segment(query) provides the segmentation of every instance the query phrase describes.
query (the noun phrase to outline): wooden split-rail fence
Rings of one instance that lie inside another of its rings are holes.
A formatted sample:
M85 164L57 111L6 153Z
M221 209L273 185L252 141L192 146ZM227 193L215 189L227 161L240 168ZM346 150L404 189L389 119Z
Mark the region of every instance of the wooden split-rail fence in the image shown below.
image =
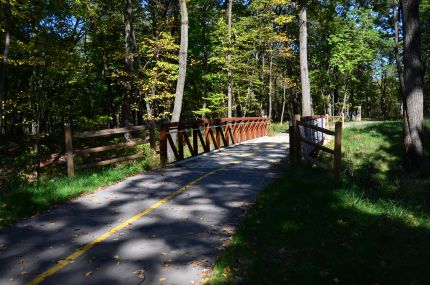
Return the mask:
M298 161L303 158L324 169L333 171L336 184L340 184L341 178L341 157L342 139L343 117L344 116L332 118L333 120L342 119L337 122L336 121L334 130L328 129L329 126L328 121L329 117L326 115L318 116L300 117L300 115L295 115L290 126L290 153L293 160ZM321 161L316 158L319 151L325 152L333 156L333 160L332 164L328 164ZM327 136L334 136L334 148L332 149L324 145Z
M74 150L73 145L77 140L82 141L87 141L91 139L105 138L125 134L130 134L140 132L144 132L145 134L148 129L147 125L135 126L113 129L107 129L91 132L85 132L74 134L72 134L72 130L69 124L65 124L65 138L67 162L67 175L72 177L77 169L90 168L101 166L105 166L125 161L133 160L142 158L145 155L141 152L130 155L111 158L104 160L91 163L81 166L75 167L75 160L76 156L93 154L123 149L135 148L141 145L150 143L149 137L145 136L139 140L118 143L100 146L82 148Z
M163 168L169 163L169 148L173 155L170 161L179 161L185 159L188 155L195 156L235 144L267 135L268 127L270 123L270 119L261 117L238 117L234 118L226 118L206 120L183 121L177 122L168 122L158 125L160 134L159 146L160 162ZM105 152L136 148L138 146L150 143L148 126L146 125L79 133L73 134L70 125L66 123L65 128L65 139L67 163L67 175L72 177L77 169L100 167L126 161L139 159L144 157L144 153L140 152L130 155L115 157L82 165L75 166L75 158L78 156L97 154ZM115 136L127 134L133 134L133 140L119 143L110 143L107 145L86 147L77 149L73 147L74 143L83 141L96 140L101 138L108 139Z

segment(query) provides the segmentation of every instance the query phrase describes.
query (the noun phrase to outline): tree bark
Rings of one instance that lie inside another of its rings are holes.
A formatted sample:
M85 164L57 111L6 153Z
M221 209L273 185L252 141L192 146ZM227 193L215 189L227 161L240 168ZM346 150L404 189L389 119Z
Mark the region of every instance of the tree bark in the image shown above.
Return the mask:
M229 47L227 58L227 65L228 69L227 84L228 106L228 118L232 117L232 108L233 86L232 77L231 56L231 49L230 51L232 44L232 9L233 1L229 0L228 5L227 17L228 19L228 43Z
M126 71L127 75L124 84L124 90L121 107L121 124L123 127L131 125L132 121L131 105L131 101L133 93L133 79L135 70L134 67L134 57L137 50L135 39L133 24L132 13L132 0L125 0L124 20L125 36L125 44L126 58L125 56Z
M176 90L173 113L171 121L176 122L180 121L183 99L185 82L186 78L187 59L188 43L188 13L186 4L186 0L179 0L181 19L181 38L179 56L179 69ZM173 161L174 157L172 149L169 146L168 151L168 157L169 161ZM177 138L177 133L171 133L172 139L176 144Z
M172 114L172 122L176 122L180 120L183 98L184 89L186 77L187 60L188 42L188 13L186 4L186 0L179 0L180 7L181 21L181 38L179 56L179 70L177 82L173 113Z
M272 72L273 68L273 54L272 43L271 45L271 50L269 68L269 104L268 117L271 118L272 118L272 106L273 88L273 76Z
M398 24L401 9L399 9L398 4L398 0L393 0L393 15L394 37L394 41L395 57L397 70L399 78L399 84L400 92L401 96L403 96L404 88L405 90L404 83L404 75L403 70L401 64L401 59L399 45L399 22Z
M419 0L401 0L403 23L404 45L404 72L405 76L404 80L405 86L403 97L404 97L404 139L405 165L411 175L417 175L421 174L424 164L423 123L423 77L424 73L423 64L421 58L421 36L419 18Z
M281 126L283 123L284 116L285 112L286 102L286 85L284 81L283 83L283 98L282 109L280 121Z
M306 0L299 0L299 19L300 33L299 37L300 45L300 64L301 74L302 96L302 116L310 116L312 113L311 101L310 88L310 84L308 67L307 44L307 5Z
M3 114L3 100L5 97L5 89L7 73L8 64L9 56L10 44L11 16L11 12L10 1L6 0L5 5L5 23L6 21L5 30L5 44L4 48L3 57L2 71L0 79L0 135L2 134L3 126L2 122Z
M382 117L383 121L387 119L387 114L386 95L386 80L387 74L386 76L386 71L383 71L381 75L381 90L380 105Z

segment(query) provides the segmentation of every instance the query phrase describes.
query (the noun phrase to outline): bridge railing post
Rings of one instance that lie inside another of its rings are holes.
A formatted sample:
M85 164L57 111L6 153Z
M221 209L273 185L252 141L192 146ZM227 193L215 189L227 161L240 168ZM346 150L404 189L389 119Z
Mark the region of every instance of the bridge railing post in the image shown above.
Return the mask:
M168 127L166 123L164 123L161 125L160 134L160 165L163 169L164 168L167 166L168 160L168 148L167 137Z

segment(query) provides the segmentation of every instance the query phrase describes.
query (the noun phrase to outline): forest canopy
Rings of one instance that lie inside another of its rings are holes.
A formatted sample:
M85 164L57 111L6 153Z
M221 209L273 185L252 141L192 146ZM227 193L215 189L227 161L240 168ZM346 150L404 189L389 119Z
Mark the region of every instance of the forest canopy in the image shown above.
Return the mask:
M0 134L21 134L62 133L64 122L70 122L81 130L120 126L126 115L131 124L138 125L149 119L169 120L172 112L177 77L181 19L178 1L162 0L132 1L88 0L19 1L13 0L1 0L1 55L3 59L0 105ZM230 25L228 14L229 1L207 0L187 1L189 30L187 67L181 119L226 117L227 113L228 92L231 92L233 116L268 116L277 122L301 111L298 3L287 0L268 0L232 1ZM343 112L351 117L361 105L363 117L386 119L402 117L402 105L399 77L396 67L395 25L398 8L395 1L308 1L308 52L312 107L314 114L336 114ZM423 63L428 66L430 58L430 1L423 0L420 6ZM425 98L429 98L429 73L424 80ZM430 101L425 99L425 112L430 111ZM400 56L403 35L400 28Z

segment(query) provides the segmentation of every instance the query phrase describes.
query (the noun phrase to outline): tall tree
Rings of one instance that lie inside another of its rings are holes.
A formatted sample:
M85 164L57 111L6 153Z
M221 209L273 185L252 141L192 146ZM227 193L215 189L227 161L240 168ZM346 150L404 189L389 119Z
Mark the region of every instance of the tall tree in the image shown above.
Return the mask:
M3 108L3 100L5 96L5 87L7 72L9 57L10 40L11 20L11 11L10 2L11 1L7 0L5 2L5 43L4 47L2 67L2 71L0 79L0 136L2 133L2 128Z
M135 70L134 65L134 57L137 50L133 24L132 9L132 0L125 0L124 20L125 34L125 46L126 54L125 58L126 68L126 78L124 84L124 91L122 100L121 111L121 125L126 126L131 125L132 118L131 107L131 103L132 97L134 90L133 82Z
M418 175L422 170L424 163L423 125L423 78L424 72L421 57L421 35L419 19L419 0L401 0L403 21L404 47L404 72L405 76L404 81L405 87L403 95L404 99L404 140L405 162L407 168L411 174Z
M227 57L228 72L227 81L228 104L228 118L232 117L232 96L233 90L232 92L233 87L232 76L231 55L231 51L229 51ZM228 37L229 47L227 48L231 49L232 41L232 12L233 0L228 0L228 9L227 13L228 23Z
M311 116L312 112L309 75L308 64L308 53L307 48L308 44L307 19L307 0L299 0L299 21L300 31L299 35L300 47L300 66L301 74L302 96L302 116Z
M403 70L401 64L401 58L399 44L399 18L400 12L401 10L399 9L398 0L393 0L393 16L394 38L394 48L396 64L397 71L399 79L399 85L401 96L403 96L404 89L404 75Z
M175 122L180 120L181 113L183 100L185 82L186 78L187 59L188 43L188 13L186 4L186 0L179 0L181 19L181 36L179 56L179 70L175 96L174 107L172 115L172 121Z

